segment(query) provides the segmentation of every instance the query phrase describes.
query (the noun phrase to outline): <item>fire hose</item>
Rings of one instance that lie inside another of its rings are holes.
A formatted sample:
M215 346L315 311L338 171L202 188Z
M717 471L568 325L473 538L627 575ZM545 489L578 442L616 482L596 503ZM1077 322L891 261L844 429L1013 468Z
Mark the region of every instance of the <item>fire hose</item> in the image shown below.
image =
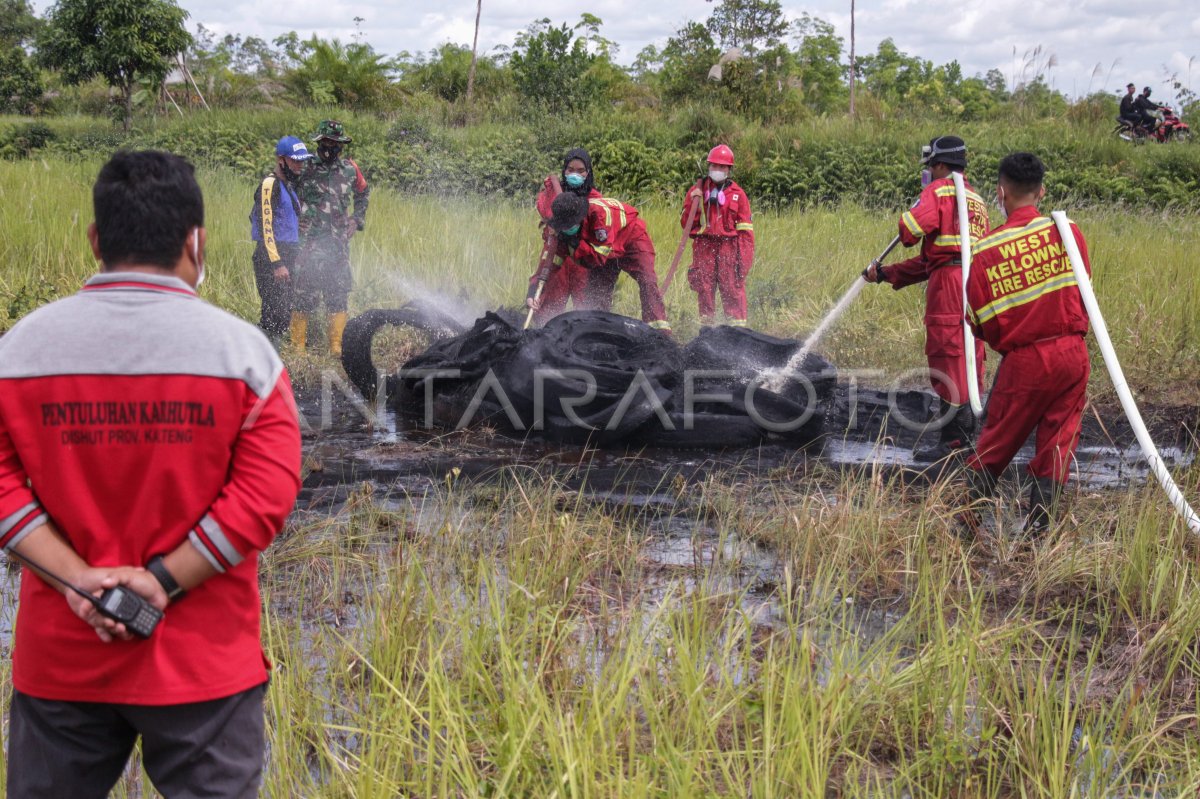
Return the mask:
M691 233L691 229L701 202L697 200L691 204L686 220L683 226L683 233L664 281L660 290L661 294L665 295L673 279Z
M962 268L962 295L964 351L968 389L968 395L971 407L976 417L982 414L983 408L979 388L979 379L975 354L975 338L968 319L967 287L969 283L971 260L971 243L969 218L964 180L960 172L952 171L951 176L954 183L957 205Z
M1185 499L1171 476L1148 431L1125 378L1110 337L1090 280L1067 216L1064 211L1055 211L1050 214L1056 225L1070 261L1073 272L1112 383L1150 469L1166 493L1172 505L1193 533L1200 534L1200 518Z

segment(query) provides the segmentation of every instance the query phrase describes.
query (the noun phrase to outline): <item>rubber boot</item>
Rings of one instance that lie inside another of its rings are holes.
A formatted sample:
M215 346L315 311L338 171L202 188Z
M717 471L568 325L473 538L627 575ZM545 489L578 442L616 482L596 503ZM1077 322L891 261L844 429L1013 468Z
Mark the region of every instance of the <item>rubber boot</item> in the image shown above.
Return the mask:
M329 315L328 326L328 334L330 346L330 351L333 356L340 358L342 353L342 343L343 335L347 322L347 316L346 312L338 312Z
M303 352L306 346L306 342L308 321L308 316L300 312L293 312L290 321L290 332L291 342L294 349L299 352Z
M938 441L917 447L913 454L915 460L921 462L937 462L964 451L971 447L974 439L975 417L971 407L967 404L955 406L941 399L938 418L946 418L946 422L938 432Z
M998 487L998 478L985 470L966 468L968 506L955 515L955 531L963 540L975 540L983 530L983 519L981 511L996 498Z
M1035 478L1029 489L1027 512L1023 533L1027 536L1036 538L1046 534L1053 519L1054 512L1062 493L1063 485L1050 478Z

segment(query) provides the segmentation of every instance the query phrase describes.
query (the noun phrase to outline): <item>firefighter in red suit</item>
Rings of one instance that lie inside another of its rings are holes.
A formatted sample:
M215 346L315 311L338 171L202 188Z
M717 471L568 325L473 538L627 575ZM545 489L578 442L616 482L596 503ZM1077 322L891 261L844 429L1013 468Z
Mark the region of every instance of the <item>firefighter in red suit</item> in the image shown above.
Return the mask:
M715 295L719 288L726 322L733 326L747 326L747 304L745 280L753 265L755 241L749 200L744 190L729 177L734 163L734 154L728 146L722 144L713 148L708 155L709 174L693 186L686 197L680 223L686 227L690 215L693 260L688 272L689 285L697 293L700 324L713 325L715 316ZM698 204L698 209L693 214L692 207Z
M534 310L533 324L540 325L564 311L569 298L576 310L586 309L586 290L588 271L570 258L566 258L561 265L550 270L540 295L536 297L541 268L531 276L527 305ZM566 153L560 177L556 180L552 175L546 178L535 203L541 218L542 237L545 243L553 234L553 230L548 227L553 199L562 191L574 193L586 199L601 198L602 194L594 187L591 157L585 149L577 148Z
M585 300L590 309L610 311L617 276L623 270L638 283L643 320L652 327L670 335L670 329L655 269L655 250L636 208L615 199L602 197L587 199L565 191L553 201L549 226L557 232L558 247L553 263L560 264L570 257L588 270Z
M107 796L140 736L143 767L162 796L256 796L265 752L263 701L270 666L261 650L258 557L281 529L300 488L300 426L286 370L262 331L201 300L196 291L204 272L203 201L189 163L168 153L121 151L102 168L93 189L95 219L87 235L104 268L76 294L31 312L0 339L0 546L95 594L120 583L164 612L150 636L137 640L56 581L30 567L23 569L13 651L7 790L9 797Z
M932 140L922 156L930 181L922 191L916 203L899 218L900 241L907 247L921 243L919 256L885 267L874 261L862 274L868 282L887 282L896 290L927 280L925 317L926 335L926 353L931 385L939 397L941 406L938 417L944 420L936 442L919 447L914 454L917 460L936 461L969 447L974 434L975 420L969 404L963 330L961 250L955 187L950 173L966 170L966 144L959 137L943 136ZM964 179L972 241L982 237L989 228L985 203ZM984 345L977 341L975 356L978 376L983 377Z
M1070 262L1055 222L1039 213L1037 204L1044 195L1042 162L1032 153L1014 153L1000 161L997 200L1008 220L974 244L970 279L967 291L970 318L980 337L1003 357L988 401L986 420L973 455L967 460L973 499L993 496L997 479L1032 432L1036 429L1036 452L1027 469L1033 481L1030 489L1025 531L1041 533L1049 526L1052 508L1069 476L1070 462L1077 446L1090 368L1085 336L1090 325ZM1073 222L1071 228L1089 276L1091 272L1085 240Z

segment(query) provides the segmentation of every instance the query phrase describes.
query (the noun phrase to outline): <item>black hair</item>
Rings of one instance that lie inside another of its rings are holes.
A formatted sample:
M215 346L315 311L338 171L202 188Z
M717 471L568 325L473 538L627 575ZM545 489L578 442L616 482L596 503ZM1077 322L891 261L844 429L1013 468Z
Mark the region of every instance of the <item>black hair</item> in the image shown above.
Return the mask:
M574 148L569 151L564 158L562 167L561 180L563 191L569 191L583 198L587 198L594 187L593 169L592 160L586 149L580 148ZM566 168L572 160L579 160L583 162L587 171L584 183L578 188L570 188L566 182Z
M1036 155L1026 152L1017 152L1004 157L999 164L998 172L1000 179L1010 185L1021 194L1030 194L1035 192L1042 186L1045 173L1044 163Z
M203 198L191 163L179 156L162 151L147 150L143 151L118 151L101 169L93 187L93 203L100 255L106 270L121 265L146 265L172 269L176 266L189 233L204 224Z

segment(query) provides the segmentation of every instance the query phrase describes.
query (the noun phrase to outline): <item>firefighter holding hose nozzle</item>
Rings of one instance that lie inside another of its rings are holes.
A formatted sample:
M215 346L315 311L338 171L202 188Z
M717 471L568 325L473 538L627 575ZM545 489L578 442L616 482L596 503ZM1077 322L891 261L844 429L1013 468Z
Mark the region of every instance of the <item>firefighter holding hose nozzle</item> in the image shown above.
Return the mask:
M965 172L967 162L965 141L955 136L941 136L932 140L922 153L924 187L916 203L899 218L899 240L906 248L921 243L920 255L885 268L874 260L862 274L867 282L890 284L895 290L926 281L926 353L931 385L941 401L938 418L944 420L936 442L918 447L913 456L919 461L935 462L970 448L974 434L975 418L968 401L967 368L962 325L962 259L953 172ZM988 229L987 209L981 197L964 180L972 240L982 237ZM978 375L983 375L984 347L977 340L974 354Z

